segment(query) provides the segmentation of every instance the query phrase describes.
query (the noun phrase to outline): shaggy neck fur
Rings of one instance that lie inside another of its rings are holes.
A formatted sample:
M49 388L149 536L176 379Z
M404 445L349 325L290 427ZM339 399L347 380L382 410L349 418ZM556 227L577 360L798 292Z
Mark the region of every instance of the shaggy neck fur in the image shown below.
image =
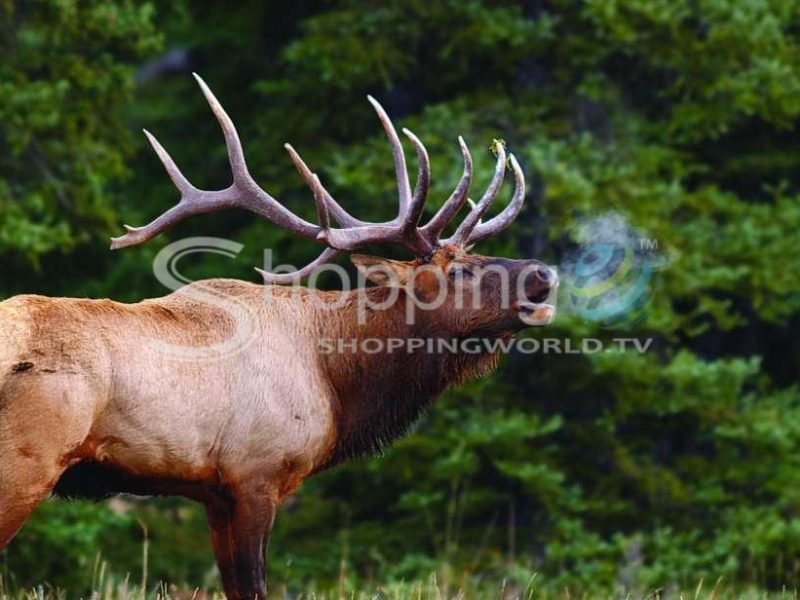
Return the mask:
M455 336L436 323L442 320L424 311L417 311L415 324L405 324L405 301L402 296L391 308L368 313L365 324L358 324L358 307L353 301L335 312L319 317L328 321L319 327L328 339L356 340L357 349L319 355L323 366L334 388L337 401L334 411L337 429L335 446L325 468L356 456L380 452L383 448L408 431L437 396L449 387L487 374L495 369L499 361L499 353L472 354L429 351L422 347L410 353L407 347L374 353L363 352L360 342L367 339L412 338L452 340ZM389 292L388 288L377 287L368 291L373 300L380 302Z

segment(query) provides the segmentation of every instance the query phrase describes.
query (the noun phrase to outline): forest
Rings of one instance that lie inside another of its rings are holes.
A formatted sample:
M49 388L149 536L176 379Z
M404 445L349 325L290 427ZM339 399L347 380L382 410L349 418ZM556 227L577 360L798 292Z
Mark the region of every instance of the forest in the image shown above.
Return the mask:
M648 597L719 588L734 596L800 589L800 259L800 1L791 0L395 0L206 1L0 0L0 300L23 293L136 301L169 293L153 274L153 258L170 240L212 235L245 245L235 259L205 254L184 259L190 278L231 277L257 282L265 248L281 262L306 265L320 249L269 222L238 209L193 217L144 245L110 252L108 239L158 216L179 198L141 130L152 131L197 185L216 190L230 182L224 139L191 73L201 74L236 122L252 172L261 185L297 214L315 220L314 200L282 146L290 141L338 200L361 219L384 221L397 209L390 149L366 96L376 96L396 123L423 138L432 161L431 214L453 189L463 169L456 136L463 135L473 149L476 189L485 189L494 168L493 140L501 140L523 167L528 184L525 208L512 228L478 247L484 255L541 258L564 274L557 319L548 328L527 330L522 337L559 339L560 351L510 352L492 376L448 391L408 435L380 456L359 459L309 480L280 512L270 544L269 586L276 598L305 595L407 597ZM102 502L47 500L0 557L0 597L20 597L33 588L74 597L137 587L149 594L221 589L202 509L186 499L119 497ZM645 275L634 299L615 310L617 296L587 300L580 273L588 254L611 243L631 249L634 272ZM564 352L565 342L578 349L588 340L609 350ZM407 258L392 248L376 247L375 255ZM509 200L508 178L495 212ZM618 338L639 342L619 350Z

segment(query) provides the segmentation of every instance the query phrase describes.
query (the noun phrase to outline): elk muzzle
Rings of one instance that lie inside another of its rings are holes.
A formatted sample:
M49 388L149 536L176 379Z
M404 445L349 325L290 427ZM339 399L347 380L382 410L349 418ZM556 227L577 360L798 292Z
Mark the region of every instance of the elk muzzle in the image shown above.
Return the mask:
M522 298L517 299L512 306L518 313L521 321L528 326L544 326L550 324L555 316L555 301L558 284L558 275L554 268L535 261L524 269L520 286L523 291Z

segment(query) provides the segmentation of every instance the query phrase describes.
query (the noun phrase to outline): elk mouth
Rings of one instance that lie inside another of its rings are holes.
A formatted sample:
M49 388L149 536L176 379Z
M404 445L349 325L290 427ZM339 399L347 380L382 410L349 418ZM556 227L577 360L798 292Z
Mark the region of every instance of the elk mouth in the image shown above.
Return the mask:
M526 300L517 300L513 306L517 311L520 319L525 325L532 326L542 326L549 325L554 319L556 310L554 302L557 288L557 284L551 288L542 290L535 293L526 295Z
M517 302L515 307L522 322L529 326L542 326L549 325L555 317L556 310L554 305L549 303Z
M532 294L526 294L527 299L529 303L542 303L546 301L550 295L553 289L543 289L545 290L538 291Z

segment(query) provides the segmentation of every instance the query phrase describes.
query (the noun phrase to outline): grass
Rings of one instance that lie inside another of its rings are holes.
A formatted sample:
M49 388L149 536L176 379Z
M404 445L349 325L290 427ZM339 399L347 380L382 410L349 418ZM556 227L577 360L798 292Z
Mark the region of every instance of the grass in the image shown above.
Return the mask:
M511 600L798 600L798 590L764 591L755 587L727 584L722 577L710 584L702 579L692 588L681 590L673 585L666 589L642 590L596 590L574 587L554 588L535 573L531 576L521 575L522 579L483 580L464 573L457 575L445 562L442 568L425 579L368 584L354 584L342 568L338 582L325 587L310 582L304 590L290 589L280 582L272 581L269 592L269 599L298 600L461 600L484 599ZM161 582L150 582L148 575L149 541L146 528L142 550L142 572L136 576L129 575L122 579L109 572L106 563L97 557L92 569L89 589L80 597L95 600L225 600L220 590L180 587ZM77 596L47 584L41 584L28 589L15 588L0 574L0 600L66 600Z
M538 587L536 575L522 588L507 581L453 586L442 583L442 578L435 573L426 579L407 582L394 582L356 590L348 589L344 583L333 589L321 590L310 589L306 591L290 593L279 584L270 589L269 598L298 600L462 600L481 599L512 600L589 600L598 599L623 600L798 600L797 590L767 592L750 588L738 588L725 585L721 579L710 586L701 580L692 590L652 590L648 592L619 590L611 592L597 592L570 589L548 590ZM93 600L207 600L225 599L221 592L196 589L179 589L160 582L148 587L131 583L130 578L115 580L106 573L105 567L101 565L94 575L91 590L84 597ZM0 578L0 600L65 600L72 597L65 592L43 584L31 589L12 589ZM147 581L144 575L140 581Z

